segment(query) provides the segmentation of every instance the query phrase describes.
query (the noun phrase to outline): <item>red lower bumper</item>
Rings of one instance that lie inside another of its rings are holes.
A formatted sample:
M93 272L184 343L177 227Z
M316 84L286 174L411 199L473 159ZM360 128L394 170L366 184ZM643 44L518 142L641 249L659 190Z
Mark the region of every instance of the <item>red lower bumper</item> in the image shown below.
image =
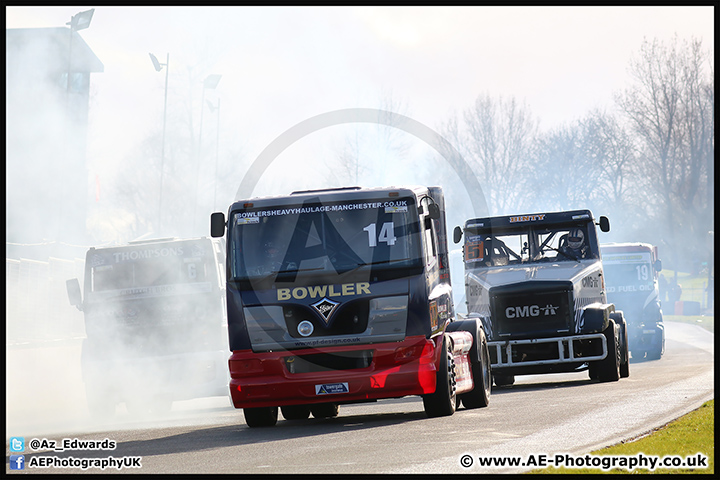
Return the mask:
M250 350L234 351L229 360L230 376L230 391L234 406L240 408L335 402L339 403L434 393L436 386L436 367L439 357L435 342L422 336L407 337L403 342L305 349L301 350L254 353ZM302 358L309 355L322 354L341 354L345 352L356 352L362 350L372 352L371 361L367 367L344 370L313 371L302 373L290 373L287 366L288 357Z

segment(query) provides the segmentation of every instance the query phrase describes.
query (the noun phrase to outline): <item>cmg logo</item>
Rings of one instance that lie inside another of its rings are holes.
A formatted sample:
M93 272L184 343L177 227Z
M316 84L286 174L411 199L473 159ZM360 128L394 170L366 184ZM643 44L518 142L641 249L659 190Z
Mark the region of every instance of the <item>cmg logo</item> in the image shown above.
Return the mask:
M537 305L527 305L525 306L510 306L505 309L505 314L507 318L520 318L537 317L541 315L547 316L550 315L555 315L557 310L559 307L551 305L546 305L544 308Z

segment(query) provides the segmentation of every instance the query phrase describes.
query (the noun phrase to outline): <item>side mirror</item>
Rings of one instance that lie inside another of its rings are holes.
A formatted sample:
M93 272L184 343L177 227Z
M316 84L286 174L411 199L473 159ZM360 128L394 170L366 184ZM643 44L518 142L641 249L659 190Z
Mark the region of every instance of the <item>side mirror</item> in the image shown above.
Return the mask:
M609 220L606 216L601 216L599 219L599 223L600 229L602 232L606 232L610 231L610 225Z
M211 237L223 237L225 233L225 229L226 225L225 220L224 213L220 212L216 212L211 214Z
M437 204L433 203L432 203L428 205L428 213L431 219L439 219L440 217L440 210Z
M462 238L463 232L462 228L460 226L456 226L453 232L453 239L455 244L459 243Z
M81 311L83 310L82 305L82 295L79 282L77 278L74 278L66 281L66 287L68 295L69 300L71 305L76 307Z
M662 261L659 259L657 259L654 264L654 269L655 267L656 272L658 272L662 271Z

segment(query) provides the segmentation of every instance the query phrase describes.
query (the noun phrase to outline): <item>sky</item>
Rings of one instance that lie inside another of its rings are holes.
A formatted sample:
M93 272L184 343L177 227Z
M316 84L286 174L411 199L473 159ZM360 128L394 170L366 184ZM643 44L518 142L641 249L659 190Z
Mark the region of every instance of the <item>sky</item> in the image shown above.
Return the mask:
M254 159L268 143L290 127L315 115L343 108L382 108L390 101L406 115L432 128L469 108L480 94L511 96L527 104L546 130L577 119L594 108L608 107L614 92L626 86L628 61L638 51L643 39L701 38L708 47L714 43L714 7L96 7L90 27L79 33L104 64L104 72L92 76L90 163L109 140L118 142L112 150L118 156L149 128L156 127L162 119L164 74L155 72L148 54L153 53L162 63L170 56L170 84L193 67L203 78L211 73L223 75L216 89L207 95L210 101L222 100L223 135L242 137L247 154ZM63 27L73 15L92 6L22 7L6 7L6 28ZM196 95L204 93L198 81Z

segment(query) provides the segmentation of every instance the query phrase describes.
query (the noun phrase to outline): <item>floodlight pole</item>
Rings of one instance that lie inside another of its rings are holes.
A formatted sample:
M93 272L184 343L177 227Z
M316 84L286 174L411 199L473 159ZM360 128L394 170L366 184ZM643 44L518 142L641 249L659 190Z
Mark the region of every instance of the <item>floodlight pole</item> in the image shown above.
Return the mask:
M204 97L206 89L215 89L222 75L216 74L212 74L207 76L203 82L203 86L201 98L201 113L199 131L199 136L197 152L197 172L193 220L193 229L195 229L197 218L197 211L200 182L200 168L202 157L202 136L203 122L204 104L205 100Z
M88 28L92 19L94 12L94 8L89 10L78 13L72 16L70 21L65 23L70 27L69 47L68 56L67 81L66 84L66 100L68 107L68 116L69 114L69 102L71 86L72 60L72 48L74 32Z
M220 98L218 98L217 110L216 133L216 148L215 171L214 186L213 211L217 210L216 209L216 200L218 180L218 170L219 148L219 137L220 113Z
M149 54L157 72L161 70L164 65L166 71L164 101L163 126L162 137L161 156L160 179L159 204L158 213L158 235L161 235L162 225L161 223L162 219L162 209L163 191L164 169L165 145L167 105L168 88L169 68L169 53L167 53L165 64L159 63L156 57L151 53Z

